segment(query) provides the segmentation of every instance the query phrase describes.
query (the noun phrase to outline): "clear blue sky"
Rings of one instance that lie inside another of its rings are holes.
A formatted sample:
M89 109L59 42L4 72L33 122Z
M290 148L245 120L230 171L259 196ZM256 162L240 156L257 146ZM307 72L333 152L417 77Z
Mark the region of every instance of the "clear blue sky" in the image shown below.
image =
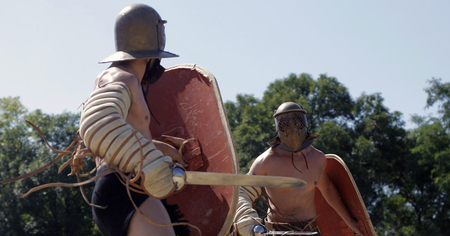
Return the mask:
M354 99L364 93L369 94L380 92L385 100L384 104L392 111L401 111L408 122L411 114L436 114L436 109L425 110L427 80L436 77L446 82L450 82L450 1L439 0L427 1L398 0L394 1L308 1L298 0L264 1L251 0L247 1L146 1L142 2L154 7L167 22L166 27L166 50L178 54L180 58L163 60L164 67L184 63L195 63L209 70L216 76L224 101L235 101L236 94L251 94L260 99L268 85L276 79L287 77L291 73L309 73L315 78L324 73L337 78L350 92ZM113 28L116 17L120 10L135 1L93 1L89 0L65 1L24 1L16 0L3 3L0 9L0 68L1 74L0 97L11 96L20 96L23 104L30 110L40 109L48 113L75 112L78 105L84 101L92 90L95 76L108 66L96 62L115 52Z

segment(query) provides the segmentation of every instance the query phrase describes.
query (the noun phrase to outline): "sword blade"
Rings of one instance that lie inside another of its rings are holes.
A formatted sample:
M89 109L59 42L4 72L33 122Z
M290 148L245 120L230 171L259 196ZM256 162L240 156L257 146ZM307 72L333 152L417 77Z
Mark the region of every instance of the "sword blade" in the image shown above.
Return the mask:
M262 235L315 235L319 233L317 232L311 232L303 231L305 232L291 231L268 231L261 234Z
M197 185L221 185L244 186L266 187L277 188L292 188L301 187L307 184L302 180L297 178L285 177L272 176L250 175L239 174L219 173L207 172L185 171L186 179L186 184Z

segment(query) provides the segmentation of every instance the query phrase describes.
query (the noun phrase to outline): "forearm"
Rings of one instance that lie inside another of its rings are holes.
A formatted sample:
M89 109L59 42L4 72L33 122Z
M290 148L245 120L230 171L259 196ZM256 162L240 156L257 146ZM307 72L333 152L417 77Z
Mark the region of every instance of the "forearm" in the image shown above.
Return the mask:
M349 211L345 205L341 196L338 190L326 172L324 172L320 179L318 186L323 196L328 203L339 215L344 221L351 229L353 231L357 234L362 234L359 228L359 224L357 220L353 219Z
M350 214L343 201L338 190L335 185L331 182L330 183L324 190L320 190L323 196L328 203L339 215L349 226L352 221L353 221Z
M253 202L261 195L262 189L258 187L246 187L242 186L240 187L238 204L234 220L236 228L240 235L244 236L248 236L253 235L253 228L257 225L262 225L262 221L259 217L255 209L253 209Z

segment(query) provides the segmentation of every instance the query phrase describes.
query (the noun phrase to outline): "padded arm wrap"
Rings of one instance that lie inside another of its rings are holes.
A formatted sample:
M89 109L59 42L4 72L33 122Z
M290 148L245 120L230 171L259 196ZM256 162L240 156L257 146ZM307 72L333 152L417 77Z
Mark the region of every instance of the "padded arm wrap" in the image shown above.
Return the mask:
M143 165L142 177L145 181L140 182L146 192L150 195L159 198L163 195L173 191L173 185L170 165L173 164L171 157L164 157L161 151L157 150L153 143L134 130L132 126L125 122L131 105L131 92L125 83L117 82L113 82L93 91L85 104L80 121L80 135L83 139L86 146L95 154L103 158L107 164L108 163L118 166L120 170L126 173L134 170L136 174ZM141 145L144 158L143 164L141 162Z
M125 122L131 103L131 92L125 84L115 82L95 90L91 95L85 105L80 122L80 135L85 142L85 144L92 152L105 159L105 162L114 164L119 167L122 171L129 172L134 169L139 171L141 155L140 150L140 145L135 135L136 134L143 148L143 152L145 159L144 166L158 158L162 157L162 152L156 149L154 144L145 138L139 133L135 132L131 125Z
M250 236L254 235L253 228L257 225L263 225L261 220L258 215L255 209L253 209L253 202L258 199L262 192L262 188L258 187L252 187L248 186L248 187L241 186L239 192L239 197L238 204L234 220L236 228L240 235L245 236Z

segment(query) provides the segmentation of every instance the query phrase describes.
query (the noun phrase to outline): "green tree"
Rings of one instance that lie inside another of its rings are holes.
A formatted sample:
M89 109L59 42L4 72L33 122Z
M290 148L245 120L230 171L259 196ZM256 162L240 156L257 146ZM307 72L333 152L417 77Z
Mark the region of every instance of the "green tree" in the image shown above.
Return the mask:
M418 117L414 117L415 122L421 125L409 133L409 138L413 143L410 156L406 161L406 174L404 184L397 194L406 201L405 205L409 207L409 214L411 221L409 231L419 235L422 234L447 235L443 232L449 232L450 228L450 201L448 198L448 189L445 189L445 185L441 185L440 180L448 175L448 164L450 151L449 147L450 137L448 133L439 119L430 119L425 121ZM441 172L442 168L446 168L446 173ZM399 229L403 228L400 225Z
M26 137L27 129L20 125L27 111L20 103L18 98L9 98L0 98L0 166L1 170L0 175L3 180L19 175L19 169L21 165L21 160L33 155L33 151L28 148L29 145ZM23 208L23 201L17 198L19 194L23 189L23 183L15 183L11 184L1 184L0 199L1 208L0 213L0 235L24 235L25 225L22 219L22 215L17 211Z
M373 215L380 218L377 229L379 233L387 231L393 232L397 235L422 235L426 234L437 235L447 235L450 230L450 202L448 194L450 178L449 179L450 166L449 162L450 154L449 116L450 112L450 83L444 83L439 79L432 78L429 82L431 87L425 89L428 95L427 108L438 104L439 117L423 117L416 115L411 119L418 127L408 132L405 143L408 151L400 161L395 163L396 171L391 173L391 177L385 178L385 182L383 194L379 194L380 199L376 204L377 213ZM393 184L387 184L390 178ZM400 145L393 142L393 146ZM388 166L385 172L392 167Z
M270 113L262 105L259 100L249 95L237 95L237 104L230 102L226 102L225 107L229 118L230 126L232 130L235 142L237 143L236 148L239 154L240 172L247 173L255 157L255 153L262 153L265 149L265 144L269 139L269 135L266 128L268 119L267 117L270 117Z
M438 111L441 115L440 117L443 121L446 129L450 129L450 83L443 83L441 78L433 78L428 81L431 86L425 89L425 90L428 95L427 102L427 108L431 107L434 105L438 105Z
M432 78L429 82L430 86L424 90L428 93L427 104L427 108L438 105L439 117L424 117L416 115L411 118L417 127L409 132L408 137L408 142L410 142L410 154L405 161L405 177L402 185L393 195L390 200L395 198L402 200L401 204L396 204L398 211L392 211L392 214L386 218L385 222L394 221L402 223L397 228L400 235L419 235L423 234L446 235L450 230L450 202L448 194L450 190L450 125L450 83L443 83L441 79ZM402 217L402 215L407 215L410 217Z
M100 235L94 225L90 206L83 199L78 188L48 188L34 193L20 200L19 196L34 187L44 184L56 182L76 182L76 177L67 175L70 169L66 169L60 174L56 174L61 163L56 164L36 175L16 182L1 185L0 197L2 205L0 227L0 235ZM77 130L79 115L68 113L53 115L45 114L39 110L29 113L20 103L18 98L0 98L0 113L1 117L0 130L0 175L3 180L15 177L32 171L44 165L54 159L58 155L45 146L41 136L24 121L29 120L41 129L49 143L56 149L63 150L71 143ZM88 160L86 167L87 171L96 165ZM93 186L85 186L89 197ZM65 159L69 158L69 154Z
M405 172L406 167L405 162L409 154L408 143L406 139L407 133L403 127L405 123L402 119L402 114L399 112L390 113L388 108L383 105L383 99L379 93L370 95L362 94L356 101L353 111L355 119L353 125L353 130L352 139L356 141L354 144L352 152L352 158L347 162L358 185L372 219L373 224L378 227L377 232L381 234L393 228L397 230L399 221L386 221L388 212L397 212L397 209L392 209L396 204L386 204L391 200L392 194L398 191L405 183ZM380 227L384 222L390 222L389 226L384 227ZM400 199L395 199L397 203Z
M438 105L438 111L440 115L436 121L437 123L440 119L440 123L447 133L447 135L450 131L450 83L443 83L441 79L434 78L429 81L430 87L425 89L428 95L427 104L428 109L434 105ZM449 146L446 146L446 148L440 151L436 158L438 164L435 173L439 176L436 181L440 188L448 192L449 192L450 188L450 173L449 150ZM442 135L442 131L438 133Z

